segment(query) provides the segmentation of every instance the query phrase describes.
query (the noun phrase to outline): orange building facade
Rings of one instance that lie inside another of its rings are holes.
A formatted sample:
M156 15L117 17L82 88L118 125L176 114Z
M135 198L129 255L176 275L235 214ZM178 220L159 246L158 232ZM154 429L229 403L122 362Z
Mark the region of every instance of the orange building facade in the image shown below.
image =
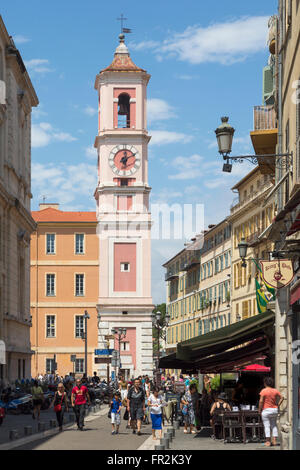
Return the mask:
M71 372L82 375L85 371L84 311L88 312L90 318L87 322L87 340L88 348L87 373L91 376L96 369L94 363L94 351L98 345L97 311L96 307L98 296L99 262L99 244L96 232L97 222L95 212L67 212L59 210L58 204L40 204L40 210L32 212L33 219L37 222L37 230L32 234L31 241L31 314L32 318L31 339L31 345L34 352L32 359L32 377L40 373L50 373L57 366L56 372L63 376ZM76 356L75 362L71 362L71 356Z

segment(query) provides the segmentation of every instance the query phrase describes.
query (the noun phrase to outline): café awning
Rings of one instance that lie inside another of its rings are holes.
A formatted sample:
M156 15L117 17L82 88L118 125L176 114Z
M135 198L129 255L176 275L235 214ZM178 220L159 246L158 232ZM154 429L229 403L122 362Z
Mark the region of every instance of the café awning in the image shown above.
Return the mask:
M159 368L164 369L176 369L180 370L187 369L189 370L194 368L196 363L192 362L183 361L181 360L176 358L176 353L173 353L160 359L159 364Z
M273 311L269 310L264 313L259 314L242 321L232 324L204 335L193 338L177 345L176 359L186 362L197 362L206 357L216 354L224 352L236 346L244 344L259 337L263 337L271 326L271 332L274 325L275 315Z
M175 369L188 371L194 373L198 372L205 373L210 373L231 372L237 371L239 367L244 366L250 362L263 354L268 354L269 350L269 345L267 340L264 336L255 340L244 346L207 357L190 362L182 361L176 358L176 353L172 354L161 359L159 363L159 368L170 369Z

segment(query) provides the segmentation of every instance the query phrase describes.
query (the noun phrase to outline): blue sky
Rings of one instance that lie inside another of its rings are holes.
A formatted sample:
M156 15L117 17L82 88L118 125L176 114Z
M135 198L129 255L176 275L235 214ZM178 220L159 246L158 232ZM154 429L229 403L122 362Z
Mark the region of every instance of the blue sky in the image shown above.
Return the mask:
M205 204L205 225L218 222L229 214L230 206L235 196L230 188L252 168L246 164L236 165L232 174L222 173L222 162L217 153L214 131L219 124L221 116L228 115L236 131L233 154L252 153L249 135L253 125L253 107L262 103L262 69L268 60L267 37L267 24L269 16L277 13L277 2L273 0L238 2L234 0L207 2L196 0L153 0L149 3L135 0L107 2L96 0L53 1L48 3L37 1L2 0L1 13L9 34L13 36L25 62L40 101L38 109L33 113L32 156L32 209L36 210L43 197L49 202L60 202L62 210L95 210L93 195L96 183L96 156L92 148L97 131L97 94L94 88L95 75L103 68L111 63L118 40L120 25L116 20L122 12L128 19L124 25L133 29L133 34L127 36L126 42L135 63L149 72L152 76L148 89L148 128L153 137L149 150L150 182L152 188L152 202ZM181 249L185 240L165 241L153 241L152 272L153 298L156 303L165 299L162 264Z

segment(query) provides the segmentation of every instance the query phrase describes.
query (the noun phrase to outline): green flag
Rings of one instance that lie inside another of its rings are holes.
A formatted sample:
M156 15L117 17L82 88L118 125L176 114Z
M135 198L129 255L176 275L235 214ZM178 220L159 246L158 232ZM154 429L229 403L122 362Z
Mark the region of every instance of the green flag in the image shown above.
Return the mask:
M258 264L255 259L252 259L252 260L256 266L260 274L260 279L261 281L265 286L267 290L271 295L272 296L268 295L268 302L272 300L275 300L276 296L276 289L270 286L263 278L261 267Z
M264 292L263 292L259 283L257 279L255 279L256 289L256 298L258 311L259 313L263 313L266 312L268 303L269 301L266 297Z

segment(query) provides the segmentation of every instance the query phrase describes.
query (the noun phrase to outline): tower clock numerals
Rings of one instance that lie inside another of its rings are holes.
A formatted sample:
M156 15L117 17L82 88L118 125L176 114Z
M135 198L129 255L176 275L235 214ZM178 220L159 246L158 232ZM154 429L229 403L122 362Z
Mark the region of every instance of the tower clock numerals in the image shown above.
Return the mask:
M133 174L139 169L141 165L141 161L139 153L137 149L133 146L125 144L123 145L119 145L113 148L109 155L109 164L112 169L112 171L120 176L128 176Z

